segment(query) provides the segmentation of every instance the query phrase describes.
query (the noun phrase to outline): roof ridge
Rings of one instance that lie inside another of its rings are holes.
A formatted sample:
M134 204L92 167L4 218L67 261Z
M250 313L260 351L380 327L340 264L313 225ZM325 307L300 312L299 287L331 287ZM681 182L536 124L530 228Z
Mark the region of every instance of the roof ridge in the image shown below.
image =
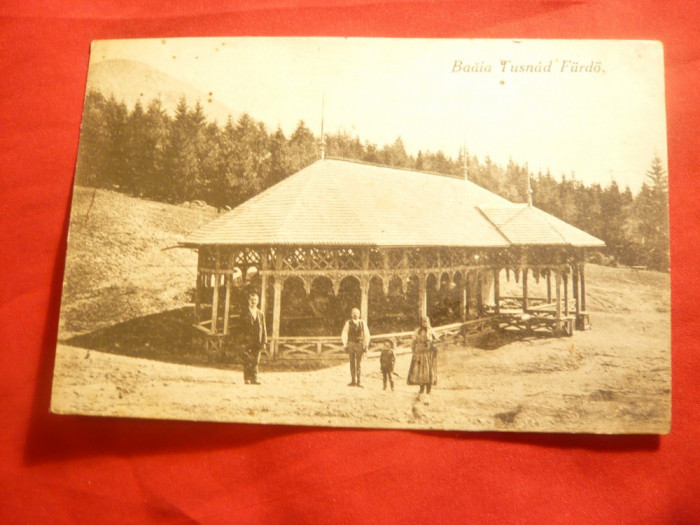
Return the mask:
M488 223L492 225L495 230L511 245L514 243L506 235L496 223L490 218L486 212L484 212L480 206L477 205L473 207L485 218Z
M299 208L301 199L300 199L308 185L312 182L312 177L307 176L302 182L303 182L298 190L293 204L287 211L284 217L284 221L280 221L276 226L275 232L275 236L277 236L282 228L286 225L290 216L294 216L296 212ZM301 172L301 170L285 178L282 182L292 179L293 177ZM319 159L306 167L301 169L305 169L323 160L324 159ZM262 191L260 195L265 192Z
M538 212L542 212L538 214L545 222L562 240L565 244L567 241L566 237L559 230L548 218L549 216L553 216L534 206L528 207L534 209ZM571 225L572 227L576 228L575 226Z
M504 226L508 224L517 217L521 214L524 213L527 208L528 207L520 207L518 210L505 221L503 223L501 226Z
M415 173L417 174L432 175L448 178L467 181L480 187L482 187L477 184L464 178L463 176L456 174L448 174L439 172L419 170L408 167L394 166L355 159L349 159L338 157L326 156L324 160L331 160L376 167L400 171L405 171Z

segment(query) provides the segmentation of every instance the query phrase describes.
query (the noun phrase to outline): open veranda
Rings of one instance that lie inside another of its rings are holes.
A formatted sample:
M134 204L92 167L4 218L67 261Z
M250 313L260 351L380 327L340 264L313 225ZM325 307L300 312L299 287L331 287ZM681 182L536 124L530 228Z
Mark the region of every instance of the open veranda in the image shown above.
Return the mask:
M460 178L323 158L190 235L178 246L198 250L194 327L210 352L222 352L236 341L236 322L245 295L255 290L260 296L260 308L268 314L269 358L300 358L336 355L343 351L339 332L352 307L358 307L372 332L372 349L388 340L396 347L407 346L420 316L429 315L439 337L444 341L462 338L488 330L542 331L556 335L571 335L575 329L587 329L585 264L587 248L604 246L600 240L536 208L531 202L516 205L470 182L467 176ZM502 294L503 280L509 281L508 291Z

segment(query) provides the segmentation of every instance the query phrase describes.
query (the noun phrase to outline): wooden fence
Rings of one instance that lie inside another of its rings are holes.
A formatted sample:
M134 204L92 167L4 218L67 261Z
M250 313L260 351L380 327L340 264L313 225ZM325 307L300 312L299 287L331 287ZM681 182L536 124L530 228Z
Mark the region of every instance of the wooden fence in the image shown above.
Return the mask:
M346 354L340 337L322 336L318 337L280 337L277 341L277 350L275 358L282 359L317 358L344 358ZM468 337L483 333L491 328L493 324L493 318L481 318L464 322L454 323L433 328L439 339L438 343L461 341ZM406 331L373 335L370 340L368 353L379 352L385 343L389 341L395 350L405 350L410 349L414 331Z

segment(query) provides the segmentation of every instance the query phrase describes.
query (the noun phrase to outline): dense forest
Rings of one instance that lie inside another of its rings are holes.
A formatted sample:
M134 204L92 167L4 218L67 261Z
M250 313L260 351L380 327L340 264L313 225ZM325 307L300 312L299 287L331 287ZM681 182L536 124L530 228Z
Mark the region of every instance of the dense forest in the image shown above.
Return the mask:
M145 107L138 101L130 111L124 103L91 91L86 97L76 178L77 184L113 189L139 197L174 203L202 201L221 209L234 207L318 159L320 141L301 120L289 138L279 129L272 131L245 113L234 122L230 117L223 127L208 121L199 102L191 108L183 97L171 117L156 98ZM664 271L669 269L668 186L667 173L660 158L652 157L640 192L634 196L629 188L620 189L614 181L604 188L599 184L585 185L572 176L556 177L549 173L530 173L528 169L511 161L504 167L496 164L487 156L483 161L465 151L454 159L441 152L420 151L414 156L408 154L400 137L391 144L378 146L341 131L325 136L325 149L328 156L458 176L462 174L466 163L470 180L514 202L527 202L528 176L531 181L534 205L604 240L608 248L593 256L601 263L643 266Z

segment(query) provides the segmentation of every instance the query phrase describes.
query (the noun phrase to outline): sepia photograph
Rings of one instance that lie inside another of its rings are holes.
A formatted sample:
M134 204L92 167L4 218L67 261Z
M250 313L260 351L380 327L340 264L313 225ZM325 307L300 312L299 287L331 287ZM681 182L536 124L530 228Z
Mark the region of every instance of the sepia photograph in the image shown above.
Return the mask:
M93 41L91 49L71 207L51 405L56 414L313 426L482 431L623 434L665 434L671 431L671 345L668 181L663 48L660 42L597 40L512 40L236 37Z

